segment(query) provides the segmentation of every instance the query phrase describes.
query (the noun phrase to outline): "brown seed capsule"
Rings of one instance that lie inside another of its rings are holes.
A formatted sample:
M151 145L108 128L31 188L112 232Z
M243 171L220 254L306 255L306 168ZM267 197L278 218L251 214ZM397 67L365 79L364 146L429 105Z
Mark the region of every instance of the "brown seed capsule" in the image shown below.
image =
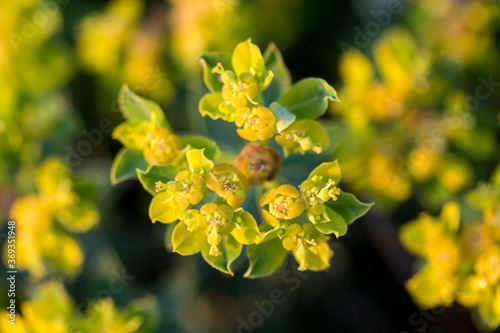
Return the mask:
M270 181L276 177L280 171L281 157L278 151L263 145L255 143L250 143L244 147L236 159L236 166L241 173L245 175L250 185L256 186L260 185L266 181Z

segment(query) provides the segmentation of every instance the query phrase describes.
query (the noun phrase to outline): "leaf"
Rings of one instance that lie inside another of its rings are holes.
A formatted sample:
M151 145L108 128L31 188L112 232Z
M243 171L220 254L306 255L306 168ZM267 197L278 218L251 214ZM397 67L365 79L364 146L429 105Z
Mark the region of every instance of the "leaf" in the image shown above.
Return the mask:
M189 145L193 149L205 149L204 151L205 155L208 159L213 160L217 158L220 153L219 147L216 142L212 140L202 136L190 136L182 138L183 146L184 147Z
M252 244L247 247L247 254L250 262L250 266L244 275L247 278L258 278L271 275L281 266L288 252L282 245L282 241L278 238L274 238L260 244Z
M142 170L146 170L149 165L146 161L143 156L142 151L125 148L122 148L118 153L111 167L111 172L110 176L112 185L115 185L123 181L130 179L137 179L137 169Z
M272 71L274 75L274 77L268 88L262 93L265 103L265 105L269 105L278 100L291 85L291 75L289 70L285 64L281 53L274 43L270 43L264 54L265 64L266 68Z
M241 218L243 222L239 229L235 227L231 233L231 234L237 241L243 244L252 244L256 242L257 238L261 235L258 228L257 223L253 216L249 213L245 211L234 212L240 218Z
M126 311L125 316L128 319L127 322L135 320L135 318L141 318L140 322L140 326L133 332L138 333L144 333L151 332L155 331L158 327L161 321L161 313L159 304L157 298L151 294L149 294L145 297L140 299L136 299L130 302L128 306Z
M334 181L336 185L338 185L341 179L341 171L340 166L337 160L336 160L332 162L325 162L321 164L312 171L309 176L308 179L312 179L314 176L318 176L322 177L325 181L330 180L330 179Z
M221 93L208 93L210 94L205 94L202 98L199 103L199 110L202 116L208 116L214 120L221 118L224 119L226 118L219 109L219 105L224 102Z
M274 113L274 114L276 118L276 127L279 133L280 133L294 122L296 118L296 116L278 103L274 102L270 105L269 109Z
M251 43L251 39L247 39L247 40L243 42L238 44L235 48L232 55L232 63L234 71L237 76L245 72L255 74L258 76L263 75L266 71L264 59L260 50L257 45Z
M348 225L353 223L357 219L367 213L369 209L373 206L373 203L369 203L369 204L361 202L353 195L346 192L342 191L337 197L337 201L327 201L326 205L342 216Z
M198 228L190 232L186 224L182 221L175 226L172 236L173 251L178 253L184 256L189 255L195 254L201 251L207 242L207 237L206 232Z
M328 101L339 101L335 90L325 80L316 78L307 78L300 81L290 88L278 101L279 104L286 108L292 113L296 115L298 119L315 119L321 116L326 112L328 105Z
M170 124L168 123L162 110L158 104L148 99L142 98L129 89L127 85L123 85L119 93L118 102L119 107L123 115L127 121L135 122L144 121L151 121L155 120L157 127L164 127L171 131L172 131Z
M338 238L346 234L348 228L347 224L342 216L331 209L331 208L327 207L326 210L328 217L330 220L325 222L319 223L314 224L315 228L319 231L324 234L334 234Z
M156 182L160 181L164 183L174 180L176 175L180 172L179 168L173 165L166 164L168 165L151 165L146 171L136 170L138 178L145 190L149 192L152 196L153 195L157 194L156 189Z
M199 60L203 66L204 70L204 79L205 83L211 92L221 92L222 90L223 84L220 80L220 75L217 73L212 73L212 69L220 62L225 70L232 70L231 59L231 53L223 51L221 52L207 52L202 55Z
M202 251L202 256L208 264L226 274L234 275L230 267L233 262L238 258L241 253L242 249L242 245L230 234L222 237L222 240L218 247L222 254L218 256L213 256L209 254L210 250L210 245L205 241Z

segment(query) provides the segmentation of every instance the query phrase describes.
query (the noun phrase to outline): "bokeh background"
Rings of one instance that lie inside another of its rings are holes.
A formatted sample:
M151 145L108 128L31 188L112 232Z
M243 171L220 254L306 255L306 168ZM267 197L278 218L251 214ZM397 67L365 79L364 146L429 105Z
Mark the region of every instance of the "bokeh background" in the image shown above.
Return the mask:
M80 255L45 255L39 242L62 244L61 238L51 238L31 228L21 240L35 244L26 250L32 262L17 275L17 305L37 297L37 287L52 280L64 286L74 305L82 310L103 296L111 296L117 309L126 309L134 299L150 300L143 305L152 332L476 332L483 329L475 314L458 304L445 309L421 311L415 306L403 285L415 271L416 260L399 243L397 227L426 211L436 215L447 200L463 201L463 194L480 182L489 180L498 163L500 84L500 6L497 1L363 0L340 1L314 0L181 0L159 1L127 0L100 1L56 0L0 0L0 208L3 244L8 233L8 220L15 200L41 191L34 181L42 163L55 154L71 169L81 197L86 197L100 214L84 229L53 227L76 242ZM120 86L126 82L135 92L159 102L176 133L201 133L220 143L221 149L236 154L244 145L229 124L200 117L197 106L205 91L198 56L207 50L229 50L248 37L263 49L273 41L281 51L295 81L310 76L323 78L335 87L342 103L331 106L323 120L333 140L330 149L320 155L293 156L284 162L283 175L296 184L322 161L338 159L344 175L343 187L367 202L376 202L369 214L350 226L347 235L331 243L334 254L329 271L298 273L296 263L291 259L273 276L256 280L242 279L248 264L242 259L236 262L235 277L226 276L208 266L199 256L182 257L164 248L165 225L152 224L147 214L150 197L135 180L111 187L108 170L121 144L111 138L111 129L122 121L116 102ZM38 321L39 329L26 332L51 332L42 322L58 315L21 307L21 315ZM29 203L15 215L30 222L41 218L34 203ZM276 288L284 293L285 300L271 309L262 307ZM65 292L52 291L40 304L44 308L57 304ZM6 279L0 280L2 310L8 304ZM108 287L118 278L123 288Z

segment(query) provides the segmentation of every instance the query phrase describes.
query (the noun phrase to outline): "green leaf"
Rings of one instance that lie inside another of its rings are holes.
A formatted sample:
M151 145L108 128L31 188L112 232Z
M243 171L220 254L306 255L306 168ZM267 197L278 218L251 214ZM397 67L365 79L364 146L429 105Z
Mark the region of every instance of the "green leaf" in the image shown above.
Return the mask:
M341 177L341 171L340 166L337 160L336 160L332 162L325 162L321 164L312 171L309 176L308 179L312 179L314 176L318 176L322 177L325 181L330 180L330 179L334 181L336 185L338 185L340 181Z
M326 210L329 220L329 221L314 224L315 228L319 231L324 234L334 234L337 238L346 234L348 228L347 224L342 216L331 209L331 208L327 207Z
M206 232L200 229L196 229L190 232L185 222L181 222L176 225L173 232L172 239L173 251L178 253L184 256L189 255L195 254L201 251L207 242L207 237Z
M232 59L232 63L234 71L237 76L245 72L255 74L258 76L263 75L266 71L264 59L260 50L257 45L251 43L251 39L247 39L247 40L243 42L238 44L235 48L233 52Z
M278 100L291 85L291 75L289 70L285 64L281 53L274 43L270 43L264 54L265 64L266 68L272 71L274 75L274 77L268 88L262 93L265 103L265 105L269 105L273 102Z
M328 101L339 101L335 90L325 80L316 78L307 78L300 81L290 88L278 101L279 104L286 108L292 113L296 115L298 119L314 119L320 117L326 112L328 105Z
M125 316L129 321L136 320L135 318L141 318L141 323L139 327L133 332L138 333L143 333L152 332L156 330L161 321L161 313L159 304L157 299L151 294L149 294L145 297L140 299L136 299L130 302L127 307L127 311Z
M251 244L255 243L259 235L261 235L258 228L257 223L253 216L249 213L245 211L241 210L234 213L236 214L235 218L241 218L242 222L239 228L234 228L231 234L237 241L243 244Z
M174 180L176 175L180 172L179 168L173 165L152 165L145 171L137 170L138 178L145 190L149 192L152 196L156 194L156 182L160 181L164 183Z
M221 52L207 52L202 55L199 60L203 66L204 70L204 79L205 83L211 92L221 92L222 90L223 84L220 80L220 75L216 73L212 73L212 69L220 62L225 70L232 70L231 59L231 53L223 51Z
M230 234L222 237L222 240L218 247L222 254L218 256L213 256L209 254L210 250L210 245L205 241L202 251L202 256L206 262L215 268L226 274L234 275L230 267L233 262L238 258L241 253L242 249L242 245Z
M257 278L271 275L281 266L288 252L282 245L282 241L278 238L274 238L260 244L252 244L247 247L247 254L250 262L250 266L244 275L247 278Z
M204 153L207 158L211 160L215 160L218 156L220 152L219 148L216 142L212 140L202 136L190 136L182 138L183 147L189 146L193 149L205 149Z
M220 93L208 93L210 94L205 94L202 98L199 103L199 110L202 116L208 116L214 120L221 118L226 119L219 109L219 105L225 101Z
M357 219L367 213L369 209L373 206L373 203L369 203L369 204L361 202L353 195L346 192L342 191L337 197L337 201L327 201L326 205L342 216L348 225L353 223Z
M270 105L269 109L270 109L274 114L276 118L276 126L279 133L280 133L294 122L296 118L296 116L278 103L274 102Z
M164 127L171 131L172 131L170 124L168 123L162 110L158 104L148 99L142 98L129 89L127 85L123 85L120 91L118 99L118 104L123 115L127 121L135 122L144 121L154 121L158 127Z
M113 163L111 168L111 172L110 176L112 185L115 185L123 181L130 179L137 179L137 169L142 170L146 170L149 165L146 161L143 156L142 151L125 148L122 148L118 153Z

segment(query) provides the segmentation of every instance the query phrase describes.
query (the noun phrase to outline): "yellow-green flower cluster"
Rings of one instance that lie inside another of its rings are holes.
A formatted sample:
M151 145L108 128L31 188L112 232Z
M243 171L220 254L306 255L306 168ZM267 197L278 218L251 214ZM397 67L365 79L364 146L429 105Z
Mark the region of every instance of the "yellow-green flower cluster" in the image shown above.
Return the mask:
M200 103L200 112L204 115L208 115L214 119L221 118L227 121L235 123L239 128L236 132L247 141L268 140L276 134L276 118L273 112L263 105L260 95L269 85L274 75L271 71L266 71L264 59L259 48L248 40L237 45L232 55L231 62L225 66L219 61L211 70L211 74L218 76L222 85L214 86L214 92L205 96ZM208 110L205 105L209 100L213 106Z
M36 181L38 193L18 198L11 206L10 217L15 223L15 230L17 239L15 265L21 270L27 270L33 279L39 280L49 273L59 273L74 278L80 270L83 260L83 253L79 245L67 231L78 233L86 232L99 222L99 214L94 204L89 200L74 191L69 168L58 158L52 157L45 160L37 171ZM7 241L4 245L3 261L8 264L11 259Z
M89 304L86 315L81 313L82 309L78 309L68 294L63 284L53 281L49 281L37 286L31 298L21 303L20 307L22 314L17 313L11 324L9 314L4 310L0 310L0 314L5 320L0 321L0 331L16 333L42 333L46 332L63 333L72 331L85 333L98 332L148 332L158 324L159 312L157 300L151 296L134 300L123 309L116 309L113 299L105 298Z
M283 147L287 157L290 152L300 153L311 152L320 153L329 145L329 139L324 127L314 119L324 114L328 105L328 100L337 100L335 90L323 80L308 78L291 87L288 72L278 51L273 45L266 52L266 59L262 54L259 48L248 40L238 44L231 55L224 52L213 52L205 53L201 59L205 69L205 82L211 91L202 98L199 105L200 113L204 116L208 115L213 119L221 118L229 122L234 122L238 128L237 133L244 139L252 142L257 141L265 141L277 135L276 142ZM265 69L268 65L275 69L280 76L273 81L274 75L272 71ZM274 84L272 91L265 96L265 89Z
M125 147L129 149L141 151L145 160L151 165L166 164L171 164L182 167L186 165L185 154L186 150L184 150L182 140L178 136L174 134L153 114L151 121L146 120L140 121L127 121L117 126L113 132L113 137L121 142Z
M158 194L154 196L150 206L150 216L153 222L158 221L165 223L169 223L181 220L174 229L173 236L173 243L174 251L184 255L196 253L203 250L209 243L210 247L208 252L209 256L219 256L223 253L218 249L223 237L230 235L241 244L249 244L254 243L259 232L255 221L250 215L239 208L244 202L249 187L246 178L231 164L223 163L216 165L204 156L203 150L191 149L186 154L189 168L178 173L173 180L166 183L158 182L156 184Z
M291 185L283 185L269 190L263 194L259 202L260 206L267 207L261 211L264 220L272 229L266 232L258 241L266 241L273 233L282 240L282 246L287 250L292 252L300 265L299 270L309 269L314 270L323 270L329 266L330 251L327 241L330 233L334 233L338 236L345 233L347 226L345 221L335 210L334 204L341 192L336 186L340 180L340 168L337 162L331 162L322 164L312 171L307 180L302 183L299 190ZM305 212L310 222L300 222L301 216Z

